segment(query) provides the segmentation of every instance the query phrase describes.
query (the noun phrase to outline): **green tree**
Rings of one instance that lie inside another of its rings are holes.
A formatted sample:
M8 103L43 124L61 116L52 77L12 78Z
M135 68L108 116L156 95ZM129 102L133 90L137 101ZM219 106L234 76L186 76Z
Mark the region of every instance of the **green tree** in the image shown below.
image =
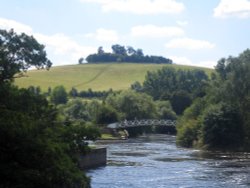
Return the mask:
M143 88L140 82L137 81L132 84L131 85L131 89L137 92L142 92L143 90Z
M202 138L201 134L202 122L202 116L205 110L209 105L205 98L197 98L192 104L192 105L185 110L183 115L178 119L176 129L177 127L177 139L176 137L177 144L186 147L197 147L202 146Z
M190 98L195 98L198 96L202 95L207 85L208 77L203 70L193 70L189 71L185 70L178 70L178 71L173 68L165 67L163 67L163 68L155 72L148 72L146 76L145 80L143 84L143 87L146 93L147 93L154 97L154 99L163 99L167 100L171 99L171 98L175 92L185 91L186 92L192 97Z
M22 73L32 66L33 66L39 69L43 69L44 68L49 69L52 65L51 61L47 59L45 49L44 51L45 46L38 43L33 36L29 36L23 33L19 35L15 33L13 29L9 30L11 31L0 30L0 84L6 81L11 80L15 77L19 77L23 75Z
M76 161L78 161L77 159L79 154L85 154L89 152L90 150L89 146L88 148L86 142L83 141L88 140L96 140L96 139L101 137L101 135L98 127L89 122L88 123L82 122L72 122L69 124L71 125L66 127L66 130L63 135L64 140L68 143L70 143L71 153L71 155L75 157L76 159Z
M177 127L178 131L177 138L177 143L178 143L184 146L192 146L196 145L195 142L200 146L208 146L209 148L226 149L241 149L243 148L249 150L250 138L250 82L250 50L247 49L237 57L230 56L227 58L220 59L216 67L216 74L214 74L207 90L206 89L207 95L201 99L196 101L193 105L184 112L184 115L179 122ZM188 123L192 121L192 124Z
M168 101L155 101L156 106L157 110L158 116L160 119L166 119L175 120L177 119L177 115L176 114L173 110L170 102Z
M0 187L23 187L27 188L40 187L83 187L89 187L89 180L78 168L76 162L71 154L74 150L71 146L75 140L68 141L62 136L67 130L65 126L57 122L57 112L53 107L49 105L46 99L40 95L37 95L25 89L20 90L8 84L4 84L0 86L0 169L1 167L0 176L1 178Z
M198 70L178 70L178 71L173 68L164 67L156 72L148 72L146 76L145 80L143 84L143 89L146 93L150 95L156 100L168 100L171 102L173 109L178 115L182 114L185 109L189 106L196 97L201 97L205 95L205 90L208 84L208 77L203 70Z
M87 106L87 110L90 116L90 120L93 122L97 122L96 121L98 117L98 113L102 107L102 105L100 101L93 99L95 100L91 100L91 102L89 102Z
M102 124L100 125L112 123L119 121L119 115L118 113L112 106L108 105L103 105L98 109L96 118L95 122L98 124Z
M236 148L243 145L243 141L244 137L243 132L243 123L237 108L230 106L222 104L223 105L219 105L212 107L208 110L207 111L204 116L204 121L202 131L203 137L203 141L205 145L211 148Z
M78 92L76 88L72 87L72 88L69 93L70 96L74 98L78 96Z
M111 46L113 47L111 47L113 51L114 54L123 56L127 55L127 51L126 51L125 47L118 44L114 45Z
M46 57L44 46L39 44L35 39L24 34L18 35L12 30L8 31L0 30L0 100L0 179L1 177L0 187L15 187L22 188L45 187L51 188L68 187L79 187L86 188L90 187L90 180L77 168L77 162L72 155L73 149L71 146L74 140L66 141L63 136L67 131L66 127L57 121L57 110L49 104L44 96L40 95L39 88L19 89L12 85L12 80L16 74L26 71L31 66L35 66L38 68L49 68L52 64Z
M143 87L146 93L150 95L156 100L162 99L167 100L169 100L172 94L176 89L177 85L177 75L175 69L171 68L163 68L155 72L148 72L145 78L145 80L143 84Z
M104 54L105 53L102 46L101 45L98 49L97 54L100 55Z
M127 54L131 56L131 55L135 55L136 54L136 50L131 46L127 46Z
M54 104L58 105L59 104L66 104L68 100L67 95L67 93L64 87L65 86L56 86L53 90L51 96L51 100Z
M79 121L86 122L91 121L91 116L89 111L88 110L88 106L89 104L85 101L83 101L79 99L73 99L75 100L70 100L67 104L63 105L62 105L59 107L61 112L65 118L66 117L68 120L73 121Z
M215 103L223 102L229 105L237 107L240 114L242 118L245 136L245 146L249 145L250 141L250 118L249 114L250 110L250 81L249 83L250 77L250 50L247 49L237 57L230 56L226 58L221 59L216 67L217 75L216 79L213 81L212 86L209 91L209 99L212 103L217 104Z
M149 55L144 56L143 51L142 49L138 49L136 50L132 47L131 46L127 46L127 50L124 46L117 44L116 45L112 45L112 53L106 53L101 46L98 49L97 53L87 56L86 61L89 63L104 63L119 62L144 63L159 63L172 64L172 60L165 58L161 56L147 56Z
M120 93L114 94L109 95L105 101L108 105L112 106L119 114L122 120L123 119L132 120L149 119L157 117L157 111L156 105L152 99L152 97L144 93L138 93L134 91L128 90ZM126 129L131 137L136 136L143 133L143 132L147 132L151 131L151 127L137 127L133 128L130 128Z
M143 50L141 49L137 49L136 52L136 56L141 57L145 56L144 55Z
M83 64L84 60L84 58L82 57L80 58L79 58L78 62L79 64Z
M130 120L137 118L138 119L152 118L156 116L156 108L155 104L150 96L145 94L146 93L137 93L134 91L124 91L119 94L111 95L110 94L106 100L107 103L116 109L119 113L123 114L123 118Z
M177 113L175 114L181 115L187 107L188 107L192 104L192 100L189 94L185 91L179 91L175 92L171 98L171 102L173 110Z

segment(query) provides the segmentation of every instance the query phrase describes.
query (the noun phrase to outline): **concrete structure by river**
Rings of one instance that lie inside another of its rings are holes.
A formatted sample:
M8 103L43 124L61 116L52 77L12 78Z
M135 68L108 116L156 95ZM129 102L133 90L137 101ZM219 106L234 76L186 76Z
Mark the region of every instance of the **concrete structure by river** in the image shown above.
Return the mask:
M91 151L86 154L82 155L80 155L79 164L80 168L82 169L97 168L95 167L105 166L107 162L107 148L105 147L100 147L98 148L92 148Z

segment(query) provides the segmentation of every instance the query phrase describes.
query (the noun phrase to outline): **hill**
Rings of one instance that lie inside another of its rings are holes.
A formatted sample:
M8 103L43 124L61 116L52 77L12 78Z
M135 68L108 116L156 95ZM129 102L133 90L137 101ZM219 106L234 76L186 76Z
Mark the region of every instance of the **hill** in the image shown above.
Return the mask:
M74 86L78 91L85 90L90 88L95 91L100 91L107 90L111 88L114 90L119 90L128 89L132 83L136 81L143 82L145 78L147 71L155 71L165 66L173 67L177 69L201 69L205 71L209 76L213 70L213 69L202 68L198 67L187 66L177 65L155 64L142 64L124 63L120 64L114 63L109 63L105 64L88 64L76 65L60 66L52 67L49 71L45 70L32 70L28 71L25 77L19 78L15 80L15 84L21 87L26 88L30 86L40 86L43 91L47 91L48 87L54 88L56 86L60 85L64 85L68 91Z

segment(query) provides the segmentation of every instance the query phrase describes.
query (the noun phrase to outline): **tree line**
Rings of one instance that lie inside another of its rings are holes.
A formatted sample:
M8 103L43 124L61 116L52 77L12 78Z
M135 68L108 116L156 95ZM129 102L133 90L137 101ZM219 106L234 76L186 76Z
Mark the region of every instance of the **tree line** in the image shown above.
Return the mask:
M183 146L190 147L197 147L221 149L248 150L250 149L250 95L250 50L247 49L237 57L228 56L228 58L223 58L219 60L215 68L215 73L211 76L211 80L206 90L206 95L203 97L196 98L190 107L185 111L183 116L180 118L178 128L177 143Z
M177 117L175 113L172 109L171 104L167 101L154 101L152 97L144 93L139 93L132 90L128 90L126 91L122 91L110 93L107 97L101 100L95 99L89 100L85 100L80 98L76 98L72 99L66 103L58 105L58 107L65 118L71 121L81 121L92 122L101 128L106 126L108 124L124 120L145 119L150 119L154 118L159 119L167 119L176 120ZM147 128L140 128L136 130L128 130L130 135L131 136L135 136L145 131L153 131Z
M64 86L63 85L59 85L53 88L49 87L47 91L45 92L41 90L40 86L32 86L32 85L27 88L27 89L32 93L35 95L43 95L49 99L50 99L51 102L55 104L62 104L67 103L68 99L68 98L72 98L95 99L99 99L101 100L105 98L112 93L116 93L120 91L114 91L110 88L109 90L99 91L94 91L90 88L87 90L78 91L75 87L72 87L70 91L67 92Z
M106 92L108 93L105 97L99 98L95 96L82 98L81 96L71 96L72 90L67 93L67 92L63 85L54 87L49 96L48 93L43 94L49 99L49 101L53 104L57 106L60 110L65 118L74 121L79 121L92 122L99 125L104 125L127 119L128 120L147 118L149 119L153 118L166 119L170 119L175 120L177 117L169 101L154 100L151 96L145 93L140 93L132 90L120 91L114 91L110 90ZM29 87L28 90L29 90L34 87ZM37 93L33 93L34 95Z
M142 49L134 49L133 47L129 46L126 47L118 44L114 44L116 45L112 45L112 53L104 52L103 47L99 47L96 54L91 54L85 58L88 63L107 63L114 62L119 63L123 62L132 63L147 63L166 64L172 64L172 60L161 56L145 55L144 54ZM84 59L80 57L79 62L79 64L82 64Z
M67 122L80 122L89 124L90 123L97 125L98 128L102 129L108 124L125 120L146 119L165 119L176 120L177 116L174 110L173 110L170 102L165 100L154 100L153 97L145 93L139 92L133 90L119 91L114 91L110 90L105 92L107 95L100 98L94 95L90 96L82 97L78 95L72 95L72 89L68 93L62 84L61 86L57 86L51 90L50 94L44 92L44 94L50 102L56 106L59 111L60 116L62 121ZM144 132L151 132L154 130L148 127L140 128L128 130L130 136L136 136ZM159 133L170 132L175 132L175 130L173 129L156 128L155 131ZM33 86L28 88L28 90L35 91L40 90ZM32 94L37 95L37 91Z

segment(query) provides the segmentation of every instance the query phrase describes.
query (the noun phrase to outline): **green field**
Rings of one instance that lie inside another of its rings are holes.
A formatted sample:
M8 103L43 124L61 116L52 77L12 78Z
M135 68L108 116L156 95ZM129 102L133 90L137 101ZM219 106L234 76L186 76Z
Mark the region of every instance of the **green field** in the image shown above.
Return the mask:
M69 91L74 86L78 91L85 90L90 88L95 91L100 91L107 90L111 88L114 90L119 90L128 89L132 83L136 81L143 82L145 78L147 71L155 71L165 66L173 67L179 69L201 69L205 71L210 75L213 70L211 69L202 68L189 66L176 65L152 64L138 64L126 63L120 64L111 63L107 64L88 64L76 65L62 66L52 67L49 71L43 70L34 70L28 71L25 77L19 78L15 80L15 84L21 87L26 88L30 86L40 86L43 91L47 91L48 87L54 88L55 86L62 85Z

